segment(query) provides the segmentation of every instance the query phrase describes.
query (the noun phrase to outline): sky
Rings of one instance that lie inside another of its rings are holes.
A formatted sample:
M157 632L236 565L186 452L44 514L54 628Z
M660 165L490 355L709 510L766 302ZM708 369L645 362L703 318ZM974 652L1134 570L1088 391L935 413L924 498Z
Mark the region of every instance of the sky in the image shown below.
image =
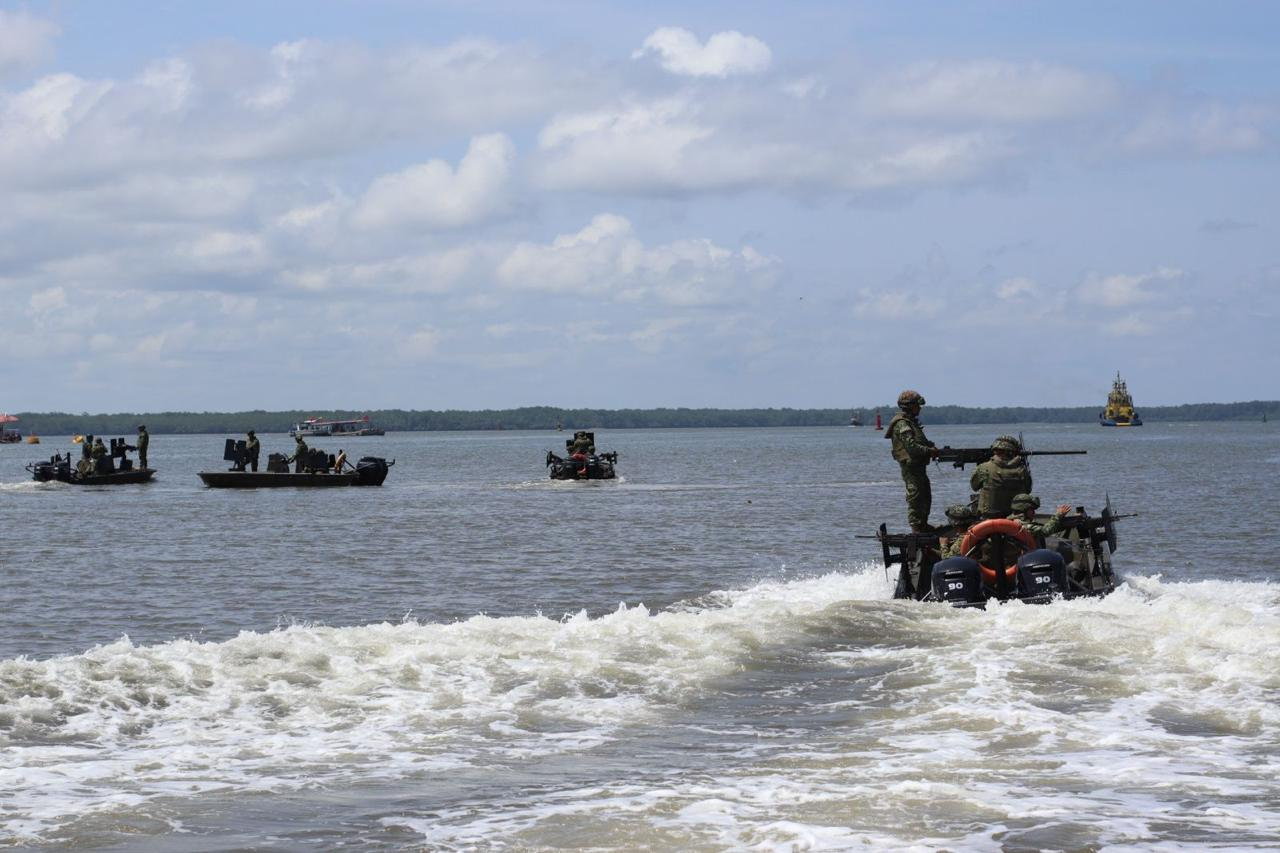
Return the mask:
M1139 406L1280 398L1280 58L1280 5L1260 2L643 2L117 2L0 2L0 412L565 407L856 407L886 404L911 387L936 405L1100 406L1119 371Z

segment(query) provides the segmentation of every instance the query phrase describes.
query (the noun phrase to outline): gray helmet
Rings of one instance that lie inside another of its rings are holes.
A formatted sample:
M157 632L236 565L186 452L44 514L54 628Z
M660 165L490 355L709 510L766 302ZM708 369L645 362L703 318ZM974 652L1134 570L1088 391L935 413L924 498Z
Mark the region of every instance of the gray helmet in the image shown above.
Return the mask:
M957 504L948 507L945 512L946 517L954 522L961 523L975 521L979 516L976 510L968 504Z
M903 390L898 397L897 403L899 407L904 407L915 404L921 405L925 405L925 398L918 392L914 390Z
M1034 510L1039 508L1041 504L1040 499L1033 495L1023 493L1014 496L1011 503L1012 509L1019 512L1024 512L1030 509Z
M991 446L991 450L1006 451L1012 453L1019 453L1022 449L1021 445L1017 438L1009 435L1001 435L994 440Z

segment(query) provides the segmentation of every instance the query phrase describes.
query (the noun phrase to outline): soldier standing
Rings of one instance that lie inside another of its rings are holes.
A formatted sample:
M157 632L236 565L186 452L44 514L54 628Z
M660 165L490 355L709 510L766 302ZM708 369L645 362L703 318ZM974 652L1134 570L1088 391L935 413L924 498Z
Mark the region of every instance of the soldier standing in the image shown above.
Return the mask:
M139 458L139 464L140 468L147 468L147 454L149 442L149 434L145 425L139 425L137 429L138 435L136 442L135 448Z
M301 473L309 450L301 434L296 434L295 439L296 443L294 455L286 461L295 463L295 473Z
M1025 458L1021 454L1022 448L1018 439L1008 435L1001 435L992 444L993 458L978 465L971 477L971 489L977 493L977 511L985 518L1006 518L1011 511L1013 498L1017 495L1031 493L1032 479Z
M571 457L578 454L588 455L595 450L593 444L585 431L577 431L573 442L569 449Z
M928 520L931 504L931 486L927 469L929 460L939 455L936 446L926 437L917 417L926 400L915 390L905 390L898 397L900 412L894 415L885 431L885 437L892 442L892 457L899 462L906 491L906 497L908 521L913 532L933 532Z
M247 431L246 449L246 453L250 467L253 472L257 472L259 459L260 447L260 443L255 434L254 430Z

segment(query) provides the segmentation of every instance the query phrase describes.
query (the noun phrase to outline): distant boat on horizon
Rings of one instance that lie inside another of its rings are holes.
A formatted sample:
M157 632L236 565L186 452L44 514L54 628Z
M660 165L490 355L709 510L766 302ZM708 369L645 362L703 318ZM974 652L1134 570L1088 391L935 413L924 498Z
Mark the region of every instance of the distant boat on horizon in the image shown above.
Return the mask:
M1099 422L1102 427L1120 427L1139 426L1143 425L1142 419L1134 408L1132 398L1128 392L1126 383L1117 372L1112 389L1108 396L1107 403L1103 411L1099 415Z

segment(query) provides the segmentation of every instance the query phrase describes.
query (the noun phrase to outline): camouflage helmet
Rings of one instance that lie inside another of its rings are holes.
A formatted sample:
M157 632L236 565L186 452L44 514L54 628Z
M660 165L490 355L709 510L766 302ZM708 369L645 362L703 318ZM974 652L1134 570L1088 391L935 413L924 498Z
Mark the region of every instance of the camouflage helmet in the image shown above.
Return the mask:
M1011 453L1019 453L1022 449L1019 440L1013 436L1009 435L1001 435L994 440L991 446L992 451L1005 451Z
M954 522L961 523L971 522L977 519L979 515L975 509L969 504L957 504L948 507L945 512L946 517Z
M251 429L247 431L247 435L249 436L253 436L255 435L255 431Z
M914 390L903 390L898 397L897 401L898 407L904 407L915 404L921 405L925 405L925 398L918 392Z
M1023 493L1014 496L1011 503L1012 509L1019 512L1024 512L1030 510L1038 509L1041 504L1040 499L1033 495Z

